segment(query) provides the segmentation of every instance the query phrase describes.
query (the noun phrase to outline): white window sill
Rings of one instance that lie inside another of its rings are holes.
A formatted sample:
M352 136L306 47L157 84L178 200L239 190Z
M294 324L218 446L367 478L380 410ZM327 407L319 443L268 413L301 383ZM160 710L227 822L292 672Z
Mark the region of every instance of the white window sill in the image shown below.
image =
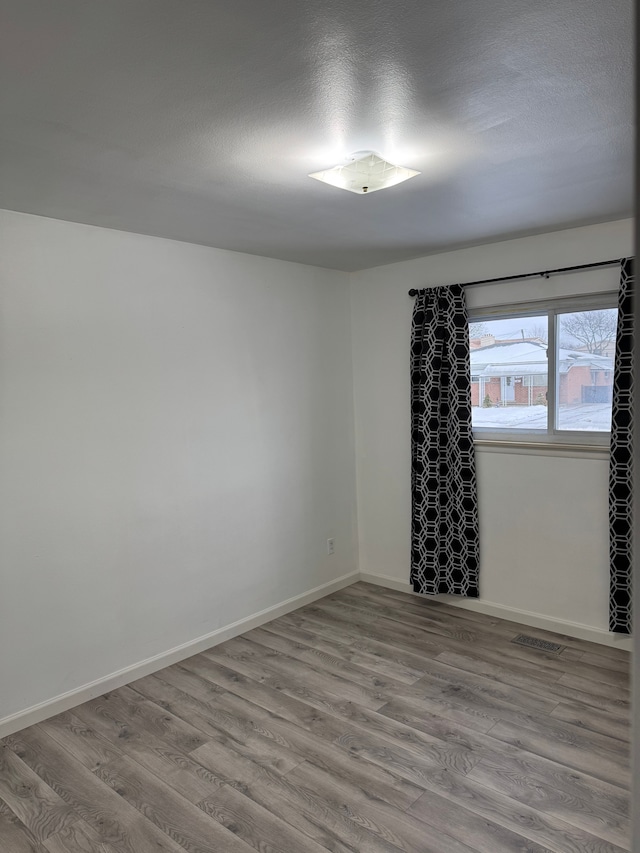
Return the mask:
M539 442L528 440L475 438L474 442L475 450L481 452L506 453L526 455L562 456L566 457L600 459L609 459L610 449L608 445L598 445L590 444Z

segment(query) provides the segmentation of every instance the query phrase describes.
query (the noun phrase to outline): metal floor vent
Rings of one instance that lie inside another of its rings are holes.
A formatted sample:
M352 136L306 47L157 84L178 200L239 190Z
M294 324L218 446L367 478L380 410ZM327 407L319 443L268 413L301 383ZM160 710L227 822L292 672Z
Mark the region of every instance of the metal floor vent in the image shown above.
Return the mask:
M517 644L533 648L550 653L559 654L567 647L562 645L543 640L526 635L521 634L514 638L511 642Z

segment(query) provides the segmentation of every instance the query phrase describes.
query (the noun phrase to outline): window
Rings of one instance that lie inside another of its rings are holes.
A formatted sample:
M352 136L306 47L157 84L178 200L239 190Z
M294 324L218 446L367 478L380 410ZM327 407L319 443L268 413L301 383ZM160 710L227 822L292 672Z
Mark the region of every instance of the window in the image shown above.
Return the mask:
M542 388L546 391L548 383L547 372L534 375L531 374L523 377L523 381L526 387L534 387Z
M604 297L589 297L521 307L511 310L471 313L469 326L472 385L472 423L476 437L549 442L607 444L610 432L613 372L617 319L615 295Z

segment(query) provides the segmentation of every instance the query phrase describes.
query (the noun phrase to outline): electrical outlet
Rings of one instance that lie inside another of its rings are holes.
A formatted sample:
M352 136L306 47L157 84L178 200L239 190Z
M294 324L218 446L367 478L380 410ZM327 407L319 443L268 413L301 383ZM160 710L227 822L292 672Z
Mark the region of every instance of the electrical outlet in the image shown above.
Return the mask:
M327 538L327 554L329 555L333 555L335 551L335 541L333 538L329 538L328 540Z

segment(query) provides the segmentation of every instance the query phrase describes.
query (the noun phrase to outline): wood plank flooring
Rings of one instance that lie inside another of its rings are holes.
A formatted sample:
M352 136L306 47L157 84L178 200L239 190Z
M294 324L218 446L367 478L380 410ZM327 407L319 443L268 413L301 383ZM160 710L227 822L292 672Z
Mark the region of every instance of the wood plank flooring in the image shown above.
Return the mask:
M350 587L212 649L0 741L0 850L4 853L249 853L472 853L618 853L629 850L629 654L527 627L526 633L567 645L559 656L511 644L521 625L358 582Z

